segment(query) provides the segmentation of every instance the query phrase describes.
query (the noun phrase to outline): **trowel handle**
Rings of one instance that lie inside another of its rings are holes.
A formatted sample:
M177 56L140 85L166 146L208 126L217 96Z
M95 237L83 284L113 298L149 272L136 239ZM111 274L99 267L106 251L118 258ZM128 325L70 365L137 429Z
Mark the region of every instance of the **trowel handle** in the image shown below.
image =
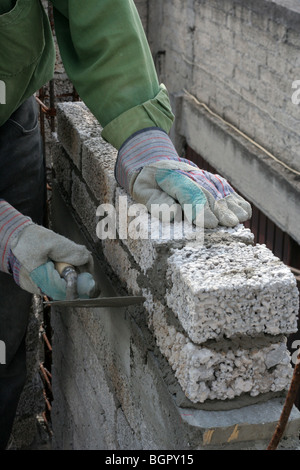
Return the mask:
M57 262L56 264L55 262L55 269L59 272L60 276L64 278L65 273L70 270L72 270L76 271L73 265L72 265L68 263L61 262ZM68 269L69 270L65 271L67 267Z
M74 266L70 264L62 262L58 262L54 264L57 271L58 271L60 275L66 282L66 300L71 300L75 299L78 295L77 294L77 276L78 278L77 272Z
M66 289L66 300L72 300L80 295L81 296L87 296L90 298L94 298L100 296L100 289L93 277L90 273L81 273L78 277L78 273L73 265L66 263L62 262L58 262L54 264L57 271L58 271L61 277L65 280L67 284Z

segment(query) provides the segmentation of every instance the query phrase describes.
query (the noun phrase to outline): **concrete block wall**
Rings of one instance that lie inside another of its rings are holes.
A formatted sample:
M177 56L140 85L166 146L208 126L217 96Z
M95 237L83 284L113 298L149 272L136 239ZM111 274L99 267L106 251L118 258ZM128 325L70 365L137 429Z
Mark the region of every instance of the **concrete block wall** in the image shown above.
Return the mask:
M155 5L149 4L148 11L147 33L154 57L156 58L161 80L165 82L171 94L175 94L185 88L202 102L206 103L211 109L236 126L296 170L300 171L300 163L298 150L299 134L299 106L293 104L292 96L297 90L292 88L293 81L299 80L299 46L300 9L298 0L285 1L255 0L248 2L241 0L190 0L183 2L179 0L158 0Z
M208 0L160 0L137 5L142 15L147 35L160 80L167 85L176 118L171 135L179 153L183 154L187 144L233 184L236 189L283 231L300 244L298 199L300 193L299 176L300 162L298 149L299 133L299 44L300 9L298 0L281 1L257 0L246 2L239 0L226 0L221 2Z
M117 219L125 214L129 228L132 221L124 207L133 208L134 203L116 184L114 177L115 150L100 137L101 127L82 103L66 103L58 106L58 138L52 155L55 178L53 201L53 228L76 241L85 243L94 251L96 275L101 282L102 295L142 294L146 299L143 305L118 309L54 309L52 316L53 338L53 426L56 449L148 449L265 448L279 418L292 372L291 359L286 347L286 335L297 330L298 293L293 275L264 245L253 246L253 235L241 225L231 229L206 230L202 238L191 240L192 227L183 234L175 230L168 238L134 237L99 238L99 205L110 203L116 208ZM294 407L282 446L295 449L298 444L299 412ZM141 229L147 231L152 221L146 213L141 218Z

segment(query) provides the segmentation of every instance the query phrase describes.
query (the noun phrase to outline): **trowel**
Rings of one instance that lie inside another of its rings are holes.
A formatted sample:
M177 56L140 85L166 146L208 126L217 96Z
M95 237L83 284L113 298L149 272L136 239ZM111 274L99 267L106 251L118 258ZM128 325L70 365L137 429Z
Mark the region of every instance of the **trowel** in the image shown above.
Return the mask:
M66 282L66 300L54 300L44 301L45 306L46 305L77 308L116 307L124 307L143 303L146 299L142 296L125 296L103 297L98 296L100 293L96 285L91 290L89 294L90 298L86 299L78 298L77 289L77 271L72 265L64 263L56 263L55 268Z

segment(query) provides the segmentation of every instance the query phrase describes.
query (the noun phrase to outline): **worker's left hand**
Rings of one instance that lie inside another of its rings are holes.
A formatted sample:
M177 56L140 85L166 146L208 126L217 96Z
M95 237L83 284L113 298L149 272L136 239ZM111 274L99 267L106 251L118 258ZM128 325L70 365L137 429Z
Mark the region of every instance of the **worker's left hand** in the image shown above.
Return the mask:
M168 135L159 128L150 128L139 132L130 137L122 146L119 151L115 171L117 181L137 202L145 205L150 213L155 215L155 211L151 210L155 204L160 205L165 203L169 206L174 205L182 209L189 221L197 225L203 225L203 218L199 215L204 213L204 228L214 228L219 224L225 226L232 227L251 218L251 205L236 193L226 180L222 177L200 169L191 161L179 157ZM188 206L190 211L185 211Z
M93 266L93 262L91 254L84 245L79 245L68 239L50 230L29 221L29 222L21 232L11 243L9 261L11 272L15 281L20 287L29 292L35 294L48 296L52 300L66 300L66 281L60 277L60 275L56 269L56 262L64 262L75 266L79 271L76 283L75 289L80 298L88 298L90 293L94 288L95 282L90 272Z

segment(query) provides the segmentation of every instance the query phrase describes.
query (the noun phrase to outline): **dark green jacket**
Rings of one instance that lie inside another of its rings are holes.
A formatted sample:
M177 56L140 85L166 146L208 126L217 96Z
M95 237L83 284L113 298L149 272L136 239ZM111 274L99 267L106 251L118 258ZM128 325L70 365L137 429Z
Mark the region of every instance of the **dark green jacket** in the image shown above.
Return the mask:
M173 121L173 117L167 92L164 86L159 84L148 44L133 0L52 0L54 11L55 29L60 50L65 69L80 96L103 127L103 137L118 149L126 138L136 131L146 127L157 126L169 131ZM1 0L0 9L0 80L5 84L6 102L0 105L0 125L4 123L19 105L53 77L55 58L55 51L48 18L39 0Z

